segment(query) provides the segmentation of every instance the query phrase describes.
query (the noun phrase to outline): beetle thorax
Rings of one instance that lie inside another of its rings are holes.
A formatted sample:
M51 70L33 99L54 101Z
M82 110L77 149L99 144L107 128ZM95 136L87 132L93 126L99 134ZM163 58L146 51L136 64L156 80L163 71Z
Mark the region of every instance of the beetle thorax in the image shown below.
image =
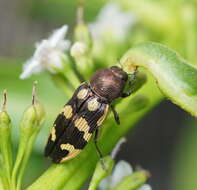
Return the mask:
M105 98L110 102L115 99L121 96L123 92L127 79L128 78L126 73L121 69L118 67L114 66L108 69L101 69L95 72L93 76L91 77L90 82L91 87L95 93L96 93L100 96Z

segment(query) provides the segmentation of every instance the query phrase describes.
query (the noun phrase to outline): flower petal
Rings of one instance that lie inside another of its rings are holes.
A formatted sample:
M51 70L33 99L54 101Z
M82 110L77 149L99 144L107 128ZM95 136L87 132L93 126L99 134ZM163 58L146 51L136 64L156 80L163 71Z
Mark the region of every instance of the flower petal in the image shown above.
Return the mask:
M99 190L106 190L110 187L111 181L111 176L107 176L107 177L103 179L100 183L98 187Z
M70 41L64 39L69 26L65 25L59 29L55 30L51 36L47 39L42 40L40 43L36 43L36 49L31 59L26 62L23 73L19 77L23 79L26 78L35 73L36 73L40 72L44 70L48 70L49 72L54 73L58 72L58 70L63 68L63 63L64 65L63 59L66 59L66 55L64 53L65 50L67 50L70 44Z
M49 62L44 65L46 65L46 69L52 73L57 73L57 70L59 70L63 69L64 65L64 61L62 60L67 60L67 59L66 55L59 51L52 51L48 56L47 62L48 60Z
M46 57L48 54L51 48L49 43L48 40L43 40L39 43L36 43L36 49L32 58L33 59L35 59L39 62L41 62L46 59Z
M68 26L66 25L64 25L60 28L55 30L51 36L50 36L48 40L50 41L51 47L59 47L59 44L63 42L67 32L68 28ZM65 43L67 43L66 41Z
M152 188L149 184L145 184L143 185L139 188L137 189L140 190L152 190Z
M86 51L87 51L87 47L85 43L83 42L78 41L74 43L71 47L70 52L73 57L80 57L84 55L85 55Z
M131 175L129 174L133 173L133 170L131 166L128 162L122 160L120 161L116 164L116 165L112 175L112 180L110 185L112 188L116 186L121 180L123 178L126 176Z
M58 49L60 51L64 51L68 50L71 44L72 43L68 40L64 40L59 43L58 44L56 47L56 49Z
M33 59L28 60L26 63L25 63L23 71L21 75L20 74L20 79L24 79L27 78L33 74L38 73L44 70L43 66L37 61Z

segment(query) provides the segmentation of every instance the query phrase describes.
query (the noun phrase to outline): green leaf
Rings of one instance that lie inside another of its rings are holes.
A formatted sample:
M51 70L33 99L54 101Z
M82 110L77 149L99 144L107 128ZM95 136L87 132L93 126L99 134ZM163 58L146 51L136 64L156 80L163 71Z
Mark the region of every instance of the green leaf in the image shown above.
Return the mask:
M147 42L143 43L134 46L122 57L121 62L124 68L129 72L131 72L134 66L141 66L146 68L155 78L158 84L158 86L164 94L167 97L174 103L178 105L183 109L195 116L197 116L197 67L188 63L180 56L174 51L158 43Z

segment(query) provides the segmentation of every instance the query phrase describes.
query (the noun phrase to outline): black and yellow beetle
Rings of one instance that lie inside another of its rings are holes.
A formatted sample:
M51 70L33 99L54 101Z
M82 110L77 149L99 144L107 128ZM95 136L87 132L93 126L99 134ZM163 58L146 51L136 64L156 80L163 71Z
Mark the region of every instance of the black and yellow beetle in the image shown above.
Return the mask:
M98 152L101 157L103 157L97 145L97 141L98 131L101 125L105 119L109 110L109 106L111 108L114 115L115 120L119 125L119 117L112 104L111 104L114 99L121 97L125 97L129 96L132 92L123 92L128 79L128 74L120 68L116 66L112 66L111 68L97 70L90 79L90 83L82 83L75 92L73 96L63 108L55 121L50 134L45 150L45 156L50 157L54 163L64 162L77 156L86 145L90 139L93 133L95 133L94 141Z

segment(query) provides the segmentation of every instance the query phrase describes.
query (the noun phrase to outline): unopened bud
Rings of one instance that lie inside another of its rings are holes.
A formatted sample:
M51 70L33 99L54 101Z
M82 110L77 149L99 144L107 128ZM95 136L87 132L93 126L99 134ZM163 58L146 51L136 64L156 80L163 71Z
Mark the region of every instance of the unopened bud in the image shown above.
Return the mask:
M6 182L9 183L11 178L11 173L13 161L12 160L12 150L11 133L11 125L10 127L11 122L10 118L6 110L7 98L7 93L8 92L4 91L4 95L2 111L0 113L0 150L2 156L3 166L2 168L4 173L4 178L6 179L4 183Z
M4 137L10 136L11 130L10 125L11 121L9 116L6 110L7 97L7 93L5 90L3 94L4 95L3 102L2 111L0 113L0 136L2 136L0 143L1 142L2 142Z
M32 128L32 130L36 130L40 128L40 127L43 122L45 114L43 106L39 103L36 103L28 107L24 113L21 123L21 128Z
M80 58L80 57L85 55L87 52L87 47L85 43L78 41L74 43L71 48L71 53L70 51L71 55L72 56L76 58Z
M0 130L10 129L10 125L11 121L9 116L7 112L3 111L1 112L0 113Z
M115 190L135 190L142 186L147 180L150 176L149 172L142 170L143 171L139 171L135 172L132 174L125 177L121 181L114 189Z
M12 180L15 185L17 189L21 189L22 178L28 161L36 138L41 128L42 124L44 120L45 113L42 105L37 101L36 97L35 86L36 82L35 81L33 88L32 105L27 108L23 115L23 117L21 121L20 130L20 138L17 155L12 175Z
M32 105L29 106L24 113L23 116L21 123L21 129L26 128L28 128L33 131L39 131L42 123L43 123L44 119L45 113L43 106L37 101L36 96L36 87L37 81L35 81L33 86L32 93Z
M83 42L86 46L88 51L89 50L90 50L92 46L92 40L90 32L88 26L84 24L78 24L75 29L75 41L78 42Z

